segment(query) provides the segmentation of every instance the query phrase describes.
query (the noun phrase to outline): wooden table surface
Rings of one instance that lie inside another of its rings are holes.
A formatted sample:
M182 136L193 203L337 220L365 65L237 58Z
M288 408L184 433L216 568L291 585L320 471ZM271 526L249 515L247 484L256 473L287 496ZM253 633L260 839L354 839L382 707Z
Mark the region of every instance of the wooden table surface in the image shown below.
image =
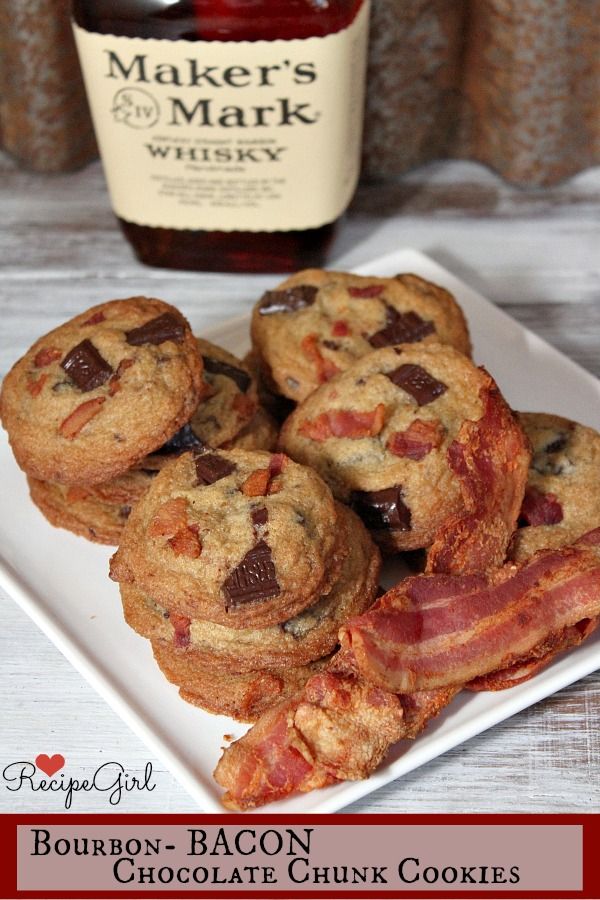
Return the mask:
M350 268L398 247L412 246L425 252L596 375L600 373L600 168L592 169L556 187L541 191L515 189L481 166L456 161L428 165L393 183L362 186L339 232L330 260L332 267ZM13 361L42 333L81 310L106 299L142 293L159 296L181 307L197 331L249 309L256 296L278 279L268 276L234 276L175 272L146 268L137 263L114 223L98 162L75 174L47 177L22 172L9 160L0 156L0 373L4 374ZM600 807L600 675L594 674L349 807L354 812L597 812ZM59 752L68 758L70 774L84 779L106 760L119 760L130 774L140 774L149 759L153 763L156 788L152 793L128 794L118 807L119 812L193 812L198 808L173 777L60 654L11 599L0 591L0 772L8 762ZM53 794L10 793L0 779L0 810L6 812L63 811L63 797ZM111 811L104 794L92 793L76 797L72 812Z

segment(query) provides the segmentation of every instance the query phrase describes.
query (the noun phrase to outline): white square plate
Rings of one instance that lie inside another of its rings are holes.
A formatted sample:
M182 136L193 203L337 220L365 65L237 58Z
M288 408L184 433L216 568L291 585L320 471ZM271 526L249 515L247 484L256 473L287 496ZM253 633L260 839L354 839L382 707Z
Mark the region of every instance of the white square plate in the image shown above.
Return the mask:
M166 681L154 663L149 643L130 630L123 621L117 586L107 578L108 561L111 551L49 526L29 500L25 477L15 464L3 431L0 446L0 470L3 474L0 501L0 583L108 703L166 765L206 812L222 812L219 789L211 777L226 733L241 736L245 727L224 717L213 716L187 704L178 697L177 689ZM400 250L360 268L359 273L388 276L401 272L413 272L442 285L454 293L467 315L474 345L475 360L489 368L510 404L516 409L555 412L600 429L600 382L424 255L411 250ZM504 692L461 695L415 742L402 742L393 749L385 764L367 781L340 784L312 794L299 796L266 807L265 812L334 812L600 667L600 633L581 647L564 655L530 681ZM204 335L241 355L248 349L248 315L213 329Z

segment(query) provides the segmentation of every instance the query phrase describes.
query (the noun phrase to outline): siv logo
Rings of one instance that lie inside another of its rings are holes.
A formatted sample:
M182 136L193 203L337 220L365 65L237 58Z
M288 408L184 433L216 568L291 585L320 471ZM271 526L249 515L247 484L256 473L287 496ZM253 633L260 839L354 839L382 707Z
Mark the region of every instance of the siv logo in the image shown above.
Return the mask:
M7 790L13 792L28 790L35 792L54 792L64 794L64 809L70 809L75 795L81 792L87 793L95 791L105 793L111 806L116 806L120 803L124 793L136 791L153 791L157 785L152 782L152 762L146 762L143 777L128 774L120 763L115 761L106 762L97 768L91 777L80 779L74 778L61 771L66 765L65 757L59 753L49 756L44 753L35 757L35 764L29 761L19 761L8 764L1 774Z
M149 92L140 88L127 87L120 90L114 95L111 111L115 122L123 124L131 128L139 130L152 127L159 121L160 109L158 102Z

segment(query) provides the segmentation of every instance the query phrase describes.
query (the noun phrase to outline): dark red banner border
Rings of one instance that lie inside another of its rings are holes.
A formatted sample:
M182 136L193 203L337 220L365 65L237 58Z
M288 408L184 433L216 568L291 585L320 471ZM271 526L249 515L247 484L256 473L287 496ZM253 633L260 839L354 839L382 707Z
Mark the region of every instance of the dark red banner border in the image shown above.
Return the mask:
M596 900L600 897L600 867L597 850L600 845L600 814L517 814L431 814L425 815L363 814L243 815L181 814L165 815L106 814L41 814L0 814L0 837L3 861L0 871L0 900L108 900L154 898L213 898L223 900L242 898L266 900L341 898L363 900L374 898L397 898L431 900L435 898L480 898L522 900L567 900L573 898ZM390 889L349 891L343 890L320 891L302 890L271 891L246 889L215 891L207 890L80 891L17 891L17 825L33 825L37 824L60 825L179 825L198 826L297 825L345 825L365 828L371 825L512 825L583 825L583 889L579 891L523 891L507 889L501 891L453 890L418 891Z

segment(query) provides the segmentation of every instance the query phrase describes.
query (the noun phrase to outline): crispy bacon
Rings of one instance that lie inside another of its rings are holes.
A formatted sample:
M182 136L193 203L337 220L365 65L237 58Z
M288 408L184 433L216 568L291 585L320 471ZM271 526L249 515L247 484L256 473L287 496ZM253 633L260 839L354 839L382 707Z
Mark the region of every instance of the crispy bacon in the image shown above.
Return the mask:
M190 559L195 559L200 557L202 549L202 545L198 533L199 529L197 525L189 525L180 530L172 537L168 539L168 544L172 549L175 556L183 556Z
M572 626L565 628L560 632L551 635L532 651L529 658L519 661L508 667L479 677L468 683L465 687L471 691L503 690L525 682L551 663L556 655L580 644L591 635L600 622L598 616L590 619L586 618Z
M27 389L30 395L34 398L38 397L42 390L45 384L49 377L49 373L43 373L35 380L28 380L27 385Z
M384 285L380 284L372 284L361 287L357 286L352 286L348 287L348 292L352 298L363 298L368 299L380 296L384 290Z
M282 485L277 479L285 467L288 457L282 453L272 454L267 468L255 470L246 478L241 487L242 493L246 496L254 497L277 493L281 490Z
M378 765L390 745L403 736L404 729L402 703L394 696L351 674L328 671L311 677L299 696L274 708L261 717L247 735L226 750L215 772L216 781L228 791L222 801L230 809L248 809L299 791L303 792L322 787L340 780L365 778Z
M503 564L510 539L515 528L524 494L530 458L529 443L514 415L505 402L492 378L486 372L487 384L479 391L485 408L480 420L463 422L456 440L448 448L449 464L459 480L464 510L446 520L440 528L428 555L427 571L433 573L464 574L470 572L488 572Z
M352 332L348 324L345 320L335 320L332 325L332 336L337 337L347 336Z
M175 647L184 648L190 644L190 631L191 619L180 614L171 612L169 615L169 620L174 630L173 642Z
M93 325L98 324L103 321L104 321L106 317L104 311L98 311L91 316L82 323L82 325Z
M99 413L101 408L105 401L106 397L96 397L81 404L62 422L58 429L62 436L70 440L75 438L86 424Z
M338 409L325 412L320 414L313 420L306 419L299 426L300 433L314 441L323 442L332 437L341 437L355 439L375 436L381 432L385 422L385 404L378 404L373 411L357 411Z
M262 496L266 496L270 478L270 473L268 468L254 470L245 480L241 486L241 490L244 495L249 497Z
M60 349L52 347L47 347L38 351L34 358L34 365L38 368L44 367L61 358L63 354Z
M442 443L444 432L440 421L424 421L416 418L404 432L394 432L389 438L386 446L389 451L397 456L414 460L420 461L434 449L438 448Z
M318 334L312 333L303 338L301 342L301 349L305 356L314 363L317 371L317 376L319 383L325 383L340 371L338 367L330 360L323 356L319 348Z
M120 390L122 386L120 380L124 372L134 364L134 358L124 358L119 363L116 371L110 378L108 384L108 392L111 397Z
M357 668L365 677L388 690L399 692L427 690L448 685L461 685L488 673L507 668L530 658L534 653L555 652L564 631L584 620L600 616L600 527L572 547L541 551L521 566L508 565L489 576L475 575L466 576L424 575L407 579L380 599L370 611L346 624L340 631L341 646L352 653Z
M163 504L151 520L148 527L148 533L150 537L164 537L176 556L183 556L193 559L197 558L201 555L202 545L198 533L199 529L197 525L188 523L188 502L184 497L170 499Z
M531 526L552 525L560 523L563 519L563 512L562 507L555 494L549 492L545 493L541 491L533 486L527 486L520 513L520 519L525 524Z

